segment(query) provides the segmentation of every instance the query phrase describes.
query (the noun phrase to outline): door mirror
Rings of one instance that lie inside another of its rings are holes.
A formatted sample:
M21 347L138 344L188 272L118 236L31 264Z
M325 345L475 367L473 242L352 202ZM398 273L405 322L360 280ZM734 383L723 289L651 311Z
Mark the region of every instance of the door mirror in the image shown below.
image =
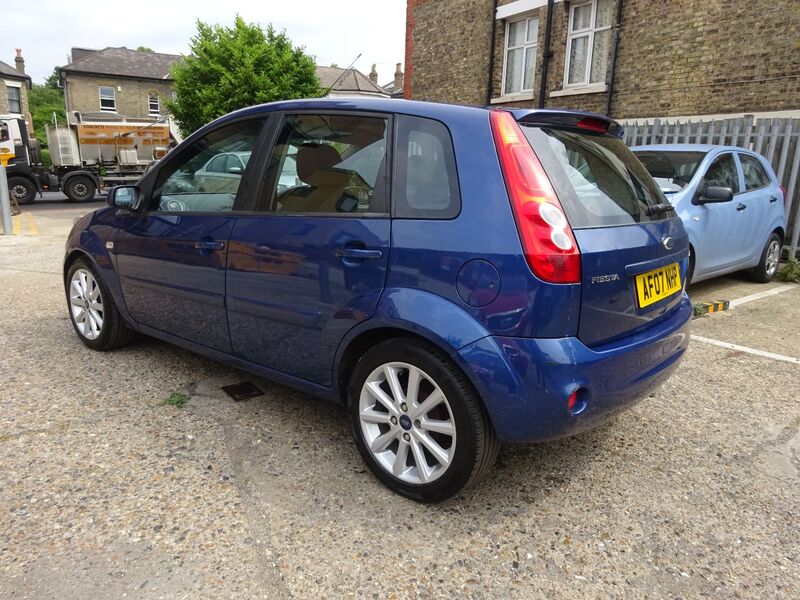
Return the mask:
M138 187L134 186L116 186L109 189L106 199L106 203L112 207L128 210L135 210L138 206L140 192Z
M242 168L237 166L233 166L233 167L228 168L227 172L230 174L240 175L244 172Z
M719 186L706 186L705 188L698 191L693 203L699 205L709 203L722 203L731 201L733 198L733 192L731 188Z

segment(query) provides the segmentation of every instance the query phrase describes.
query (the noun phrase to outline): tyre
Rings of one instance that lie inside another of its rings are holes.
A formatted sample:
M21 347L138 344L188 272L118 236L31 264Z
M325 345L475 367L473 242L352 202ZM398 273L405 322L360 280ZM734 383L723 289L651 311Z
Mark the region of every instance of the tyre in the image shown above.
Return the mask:
M358 362L351 377L348 391L349 409L355 442L364 460L380 481L399 494L420 502L438 502L451 497L486 473L494 463L499 447L495 434L476 392L463 374L447 355L434 347L411 339L396 338L374 346Z
M33 202L37 192L35 185L28 179L24 177L8 177L8 183L9 193L12 198L16 199L17 203L21 205L28 204Z
M68 180L63 189L65 194L71 202L86 202L94 199L96 192L96 185L90 178L83 176L75 176Z
M772 233L769 238L763 250L759 264L755 269L754 274L754 279L760 283L767 283L771 281L777 273L780 264L781 244L780 238L776 233Z
M112 350L129 344L135 338L135 332L125 324L107 288L92 266L82 258L72 263L65 278L65 288L70 318L76 332L83 343L90 348L100 351Z

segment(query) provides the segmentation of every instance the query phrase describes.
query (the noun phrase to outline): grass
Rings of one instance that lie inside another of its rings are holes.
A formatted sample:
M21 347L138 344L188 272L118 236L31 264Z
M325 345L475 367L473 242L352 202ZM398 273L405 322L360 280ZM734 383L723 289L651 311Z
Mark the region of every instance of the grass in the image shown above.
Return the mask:
M180 393L172 393L169 397L162 401L161 405L168 405L173 406L177 408L183 408L190 398L186 394Z
M777 275L777 279L785 282L800 283L800 263L795 257L790 257L785 265L780 270Z

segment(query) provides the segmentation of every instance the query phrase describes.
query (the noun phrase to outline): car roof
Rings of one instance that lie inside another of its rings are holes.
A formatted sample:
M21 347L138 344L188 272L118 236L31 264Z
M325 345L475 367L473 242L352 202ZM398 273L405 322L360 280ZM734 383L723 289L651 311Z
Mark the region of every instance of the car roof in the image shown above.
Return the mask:
M472 106L387 98L352 97L346 97L289 100L263 104L241 109L219 118L212 123L218 125L234 119L287 110L338 110L383 112L425 117L443 120L459 115L487 113L493 107L483 106ZM518 120L526 116L540 113L552 115L558 114L569 115L591 116L617 125L614 121L602 115L580 111L545 109L525 109L511 111Z
M656 144L636 146L631 147L631 151L653 151L672 152L676 151L689 152L700 152L707 153L713 151L736 151L751 154L756 154L749 150L741 147L723 145L701 144L678 143L672 144Z

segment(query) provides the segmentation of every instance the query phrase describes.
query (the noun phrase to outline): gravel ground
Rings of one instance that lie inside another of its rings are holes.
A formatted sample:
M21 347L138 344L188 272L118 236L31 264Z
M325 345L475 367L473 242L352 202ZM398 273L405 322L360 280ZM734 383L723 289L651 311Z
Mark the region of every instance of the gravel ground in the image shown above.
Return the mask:
M148 338L127 349L109 354L92 353L78 341L67 319L59 273L64 237L73 217L88 207L50 205L31 208L41 234L0 239L0 382L0 598L403 598L655 597L791 598L800 587L800 412L795 398L799 366L694 342L680 371L653 397L600 428L574 438L539 445L504 448L494 473L477 487L440 506L421 506L390 493L367 472L352 443L342 409ZM786 325L800 319L800 291L794 290L694 322L694 334L799 356L800 334ZM218 388L238 381L254 381L266 395L233 403ZM730 299L752 293L747 282L735 277L719 289ZM183 409L162 404L175 391L191 397Z

